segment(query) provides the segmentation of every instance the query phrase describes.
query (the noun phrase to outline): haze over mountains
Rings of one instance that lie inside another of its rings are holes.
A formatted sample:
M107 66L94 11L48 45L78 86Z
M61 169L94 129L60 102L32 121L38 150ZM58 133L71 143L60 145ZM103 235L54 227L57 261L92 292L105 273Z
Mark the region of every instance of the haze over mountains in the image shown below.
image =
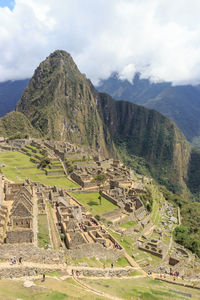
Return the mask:
M7 113L15 109L16 105L20 98L25 88L28 84L29 79L26 79L24 80L8 81L0 83L0 117L4 116Z
M22 132L21 125L23 119L23 125L26 129L26 135L61 140L68 140L74 143L87 145L107 156L120 157L128 165L135 168L140 172L146 172L175 192L185 190L187 184L192 192L198 193L200 185L198 176L195 176L196 169L191 171L191 166L197 165L199 161L199 154L198 150L193 156L193 150L183 135L173 122L157 112L125 101L116 101L106 94L97 92L91 83L78 69L70 55L66 52L57 50L39 65L17 105L17 112L13 112L0 119L0 135L8 136Z
M123 80L118 77L117 73L113 73L107 80L102 80L97 88L99 91L108 93L114 98L120 100L127 100L133 103L145 106L145 107L156 110L175 121L188 140L196 146L200 148L200 85L194 86L190 85L174 86L169 82L152 83L147 79L142 79L138 73L135 76L131 82L127 80Z

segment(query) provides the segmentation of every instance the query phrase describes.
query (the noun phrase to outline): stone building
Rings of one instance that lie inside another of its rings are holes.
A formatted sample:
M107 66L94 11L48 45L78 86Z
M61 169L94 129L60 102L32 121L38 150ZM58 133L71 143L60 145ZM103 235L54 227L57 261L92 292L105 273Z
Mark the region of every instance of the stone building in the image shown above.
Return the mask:
M65 246L69 249L76 249L80 247L85 244L93 244L97 243L101 244L104 248L115 248L121 250L121 248L115 240L98 224L97 220L92 217L85 209L85 208L72 201L74 200L69 197L64 197L66 198L59 197L57 201L56 213L57 217L58 223L61 229L61 231L64 235Z
M10 212L8 225L8 229L6 235L6 243L33 243L34 238L33 231L33 202L31 189L32 188L23 186L15 196L15 199L12 205L12 208Z
M19 191L24 185L24 183L15 183L5 182L4 187L5 200L8 201L12 201L14 200L16 195Z

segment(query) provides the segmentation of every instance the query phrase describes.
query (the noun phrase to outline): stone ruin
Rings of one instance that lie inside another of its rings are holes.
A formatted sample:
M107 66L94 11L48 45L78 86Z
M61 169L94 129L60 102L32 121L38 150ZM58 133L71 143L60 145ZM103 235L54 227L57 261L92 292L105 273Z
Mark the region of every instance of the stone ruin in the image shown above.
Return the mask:
M8 223L5 241L7 243L32 243L34 242L33 225L33 196L31 188L23 185L15 195L14 198L8 218Z
M56 212L58 223L60 227L60 231L64 236L65 244L68 249L75 249L85 244L89 244L100 243L103 247L107 248L116 249L121 249L117 242L112 238L108 232L99 225L96 219L92 217L92 215L85 210L85 208L80 205L76 200L71 197L66 193L65 197L58 197L56 204Z
M119 186L119 182L115 181L110 181L110 189L101 192L101 195L114 204L130 213L134 213L135 216L139 221L143 219L147 213L145 208L141 200L137 195L134 189L130 187L127 187Z
M162 243L161 241L156 239L152 239L149 241L144 241L141 239L140 238L138 248L141 250L145 251L155 256L162 258L163 256L163 252Z
M116 181L120 183L122 185L130 185L132 182L130 169L124 166L120 161L116 160L108 160L104 159L100 160L102 158L94 156L93 159L88 162L75 162L74 165L74 170L72 174L71 173L71 178L82 187L84 188L88 188L95 187L101 184L95 181L95 176L99 175L100 174L104 174L106 178L106 183L104 184L111 182L112 181Z

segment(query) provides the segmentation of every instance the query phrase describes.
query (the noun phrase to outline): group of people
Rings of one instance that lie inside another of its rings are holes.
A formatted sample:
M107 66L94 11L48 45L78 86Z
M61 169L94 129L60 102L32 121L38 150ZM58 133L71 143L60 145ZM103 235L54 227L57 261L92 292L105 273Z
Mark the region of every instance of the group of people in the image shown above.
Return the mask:
M17 260L15 255L12 259L11 257L11 265L13 265L17 263ZM22 257L20 256L18 260L19 264L23 263L22 262Z
M86 231L86 227L83 223L79 223L79 226L81 230Z
M119 249L121 249L120 245L115 242L114 243L113 248L121 250Z
M76 275L78 277L80 275L80 271L76 270L75 272L72 268L72 276Z
M93 224L93 225L97 226L98 224L96 220L90 216L88 216L88 218Z

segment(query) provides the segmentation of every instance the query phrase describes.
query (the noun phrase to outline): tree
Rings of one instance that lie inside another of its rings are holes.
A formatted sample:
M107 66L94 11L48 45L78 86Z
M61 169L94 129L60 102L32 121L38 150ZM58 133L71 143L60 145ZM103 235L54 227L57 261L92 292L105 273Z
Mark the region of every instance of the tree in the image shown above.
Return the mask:
M99 174L95 176L93 180L97 182L99 184L104 183L106 180L106 175L104 174Z

